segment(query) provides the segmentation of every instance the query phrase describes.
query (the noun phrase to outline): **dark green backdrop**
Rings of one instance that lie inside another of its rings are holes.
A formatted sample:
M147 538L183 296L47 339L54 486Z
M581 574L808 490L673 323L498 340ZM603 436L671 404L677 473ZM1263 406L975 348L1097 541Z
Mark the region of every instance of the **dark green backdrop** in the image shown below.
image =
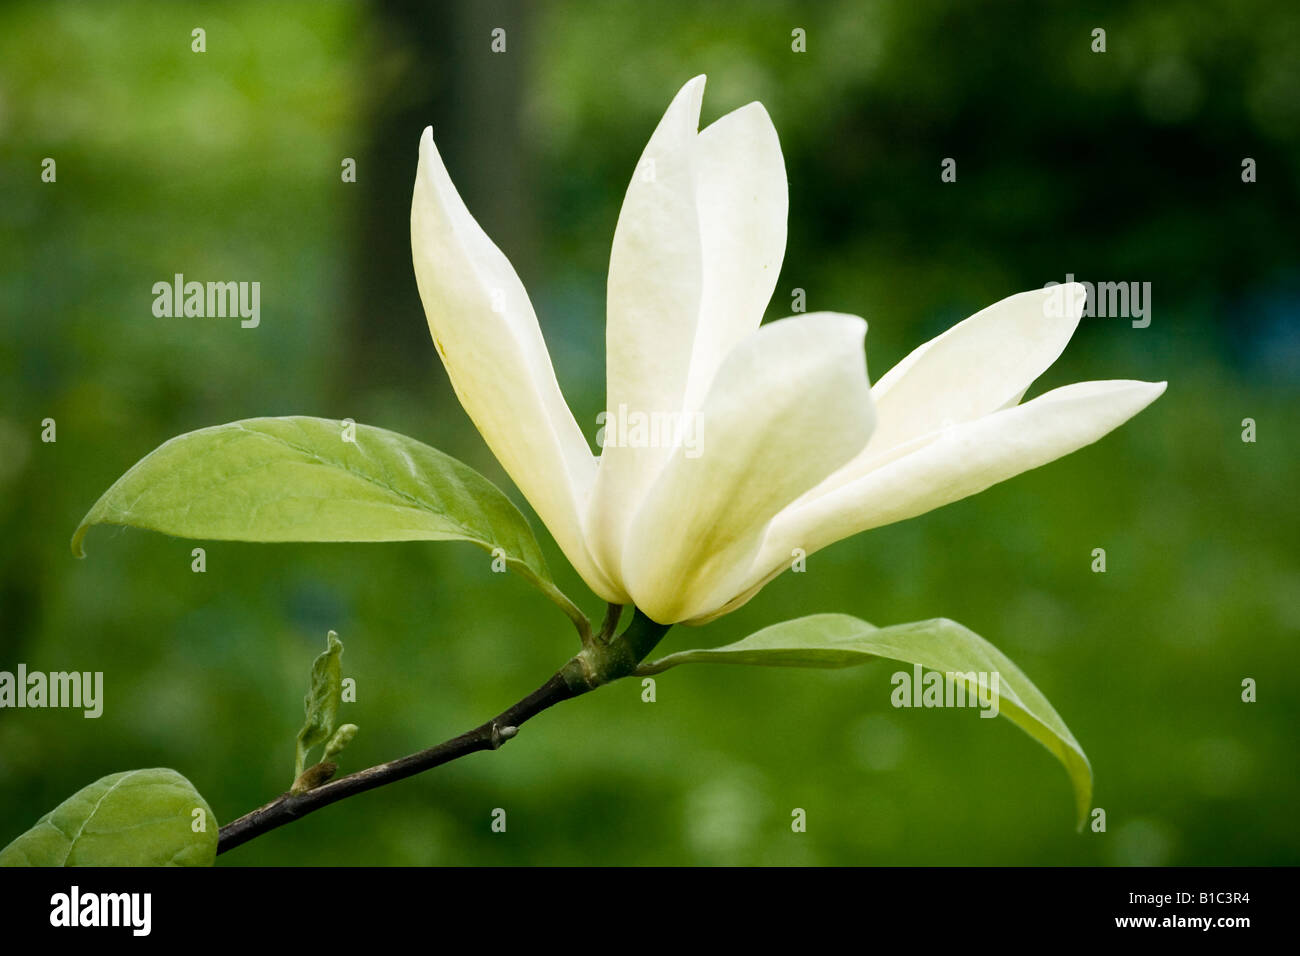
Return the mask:
M463 457L517 496L455 402L428 336L410 265L408 213L419 131L430 123L463 196L529 286L572 409L591 434L603 399L603 296L609 245L623 191L645 140L681 83L708 72L704 122L759 98L780 131L791 186L789 249L769 318L787 314L796 287L810 307L865 315L872 377L949 324L1006 295L1066 278L1152 282L1151 326L1089 318L1035 391L1091 377L1169 380L1166 396L1100 445L933 514L840 543L704 631L673 630L665 648L726 642L786 616L840 610L883 624L947 615L982 633L1015 659L1055 704L1091 757L1108 832L1075 834L1063 770L1013 725L958 712L890 709L890 663L834 672L702 668L663 675L652 706L630 682L563 706L531 723L511 746L335 806L222 857L221 863L812 863L1251 864L1300 862L1296 755L1300 506L1296 493L1300 171L1300 8L1286 0L1093 3L840 3L402 3L6 4L0 17L0 668L104 670L107 704L98 721L67 711L0 711L0 845L80 786L117 769L170 765L190 777L225 821L287 787L307 667L334 627L360 698L344 715L361 726L344 771L414 750L472 726L535 686L575 649L568 621L515 577L488 574L483 553L463 545L268 546L207 543L207 573L190 572L190 541L97 528L80 563L67 542L83 511L131 463L174 434L242 417L303 413L384 425ZM153 317L151 285L174 275L261 281L262 323ZM547 540L560 583L594 614L600 608ZM791 808L807 809L808 833L790 832ZM493 808L508 810L508 833L489 832ZM957 183L939 182L943 158L958 160ZM42 158L57 159L57 183L40 182ZM1245 677L1258 680L1258 703L1240 702ZM343 158L357 159L358 182L340 182ZM39 441L42 419L57 420L57 443ZM192 28L206 29L207 53L190 52ZM1258 183L1241 182L1242 158L1256 159ZM1107 573L1089 571L1095 547L1107 549ZM507 52L490 52L492 28L506 29ZM1095 27L1107 30L1107 53L1090 51ZM806 30L807 53L791 52L792 29ZM1242 419L1257 421L1258 441L1241 441Z

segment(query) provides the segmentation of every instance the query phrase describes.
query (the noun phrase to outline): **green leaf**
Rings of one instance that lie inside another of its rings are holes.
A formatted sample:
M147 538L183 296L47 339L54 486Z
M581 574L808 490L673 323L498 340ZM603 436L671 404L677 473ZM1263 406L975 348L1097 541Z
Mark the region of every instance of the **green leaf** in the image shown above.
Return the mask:
M804 667L847 667L879 657L905 662L944 673L946 680L954 684L953 676L972 673L998 674L996 693L999 711L1055 755L1068 772L1074 789L1079 828L1083 826L1091 806L1092 774L1088 759L1068 728L1044 696L1011 660L983 638L952 620L938 619L880 628L848 615L820 614L775 624L727 646L678 652L639 667L637 675L654 674L683 663L722 663Z
M341 661L343 646L336 632L330 630L327 636L327 649L312 662L310 688L304 699L305 722L298 734L294 777L296 781L303 772L307 755L311 748L330 739L334 731L337 714L341 701L341 688L342 684Z
M492 552L499 548L507 565L522 574L583 627L586 618L553 583L540 548L524 516L508 498L481 474L458 460L404 435L375 427L355 425L354 441L345 440L352 426L325 419L297 416L250 419L198 430L171 439L135 464L94 504L73 535L72 550L80 557L88 528L99 523L130 526L186 538L264 542L366 542L424 540L465 540Z
M215 860L220 828L209 806L185 777L170 769L155 768L121 772L106 776L75 793L0 851L0 866L211 866Z
M326 745L323 756L321 761L329 761L338 756L345 747L352 741L359 729L357 724L348 723L340 726Z

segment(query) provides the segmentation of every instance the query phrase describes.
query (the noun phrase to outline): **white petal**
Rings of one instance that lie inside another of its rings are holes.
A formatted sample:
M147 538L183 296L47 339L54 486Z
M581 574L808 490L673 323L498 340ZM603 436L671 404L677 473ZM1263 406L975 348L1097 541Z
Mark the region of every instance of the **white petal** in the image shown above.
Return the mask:
M1017 404L1030 385L1060 356L1077 326L1084 303L1085 287L1076 282L1012 295L984 309L918 347L886 373L872 388L879 419L873 438L860 455L806 496L807 501L826 495L905 453L912 444L939 429L962 423Z
M763 105L755 102L729 113L701 131L697 141L697 196L703 260L703 280L699 318L684 406L687 410L699 408L723 360L738 343L757 329L775 287L785 251L788 210L788 191L784 162L776 131Z
M639 609L662 624L687 619L714 609L734 594L761 545L767 524L778 511L854 456L868 441L874 418L862 347L866 324L858 317L829 313L815 313L770 323L740 344L724 361L698 414L698 444L678 447L634 518L623 557L624 583Z
M610 408L620 403L648 411L676 411L680 407L698 320L703 267L695 177L696 138L705 77L700 76L687 83L673 100L645 148L626 193L613 240L607 292L607 395Z
M619 601L625 597L600 571L586 549L580 522L596 469L596 462L562 395L528 295L510 263L474 220L456 191L433 142L431 128L424 129L410 217L415 275L432 335L457 396L489 447L551 532L562 550L587 583L604 599Z
M616 228L610 260L607 299L607 412L616 415L621 407L637 414L677 414L681 410L699 316L703 262L695 177L696 140L704 79L702 75L688 82L675 97L646 146L627 191ZM587 516L588 544L611 578L618 579L622 542L632 513L671 452L671 448L605 447Z
M833 542L868 529L909 518L976 493L1013 476L1045 464L1098 440L1146 407L1165 391L1165 383L1116 380L1078 383L1053 390L1026 403L917 438L903 455L827 494L797 503L780 514L773 522L762 555L751 572L751 585L769 578L795 546L810 553Z
M967 422L1017 403L1028 387L1061 355L1077 326L1084 303L1084 286L1075 283L1011 295L979 312L916 349L880 379L873 390L881 421L869 453L877 453L940 428Z

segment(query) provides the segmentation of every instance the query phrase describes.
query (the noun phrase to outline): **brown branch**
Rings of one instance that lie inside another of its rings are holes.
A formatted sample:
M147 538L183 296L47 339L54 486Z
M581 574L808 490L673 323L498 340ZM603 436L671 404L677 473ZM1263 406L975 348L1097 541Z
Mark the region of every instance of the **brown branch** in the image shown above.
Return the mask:
M481 750L494 750L516 735L520 725L548 708L631 673L669 629L636 611L625 631L617 637L588 646L551 677L545 684L484 724L434 747L325 783L300 793L289 792L220 828L217 854L224 853L254 838L340 800L406 778ZM604 622L611 630L618 625L618 613L611 606Z
M224 853L256 837L340 800L411 776L474 752L497 749L516 734L519 726L532 717L556 704L581 694L591 689L575 682L561 670L536 690L494 718L474 729L428 749L351 774L302 793L285 793L269 803L221 827L217 853Z

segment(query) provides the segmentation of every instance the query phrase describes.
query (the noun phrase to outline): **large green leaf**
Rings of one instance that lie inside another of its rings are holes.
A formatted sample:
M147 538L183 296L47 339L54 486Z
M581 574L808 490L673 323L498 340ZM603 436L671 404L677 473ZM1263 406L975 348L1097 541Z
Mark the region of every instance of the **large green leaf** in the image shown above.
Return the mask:
M108 775L75 793L0 852L0 866L211 866L215 860L220 828L210 808L188 780L172 769L142 769Z
M355 424L354 440L346 440L342 422L296 416L252 419L197 430L169 440L132 467L92 506L73 536L72 548L81 557L85 532L95 524L127 525L186 538L267 542L367 542L421 540L466 540L491 551L500 548L507 565L525 576L578 622L586 619L552 581L539 546L523 515L498 488L471 467L414 439L379 428Z
M653 674L684 663L720 663L827 668L853 666L878 657L901 661L942 673L950 684L956 681L947 675L997 674L998 710L1054 754L1070 774L1080 828L1090 809L1092 774L1088 759L1068 728L1044 696L1011 660L983 638L952 620L938 619L880 628L848 615L822 614L800 618L770 626L732 644L716 648L681 651L640 666L637 674Z

